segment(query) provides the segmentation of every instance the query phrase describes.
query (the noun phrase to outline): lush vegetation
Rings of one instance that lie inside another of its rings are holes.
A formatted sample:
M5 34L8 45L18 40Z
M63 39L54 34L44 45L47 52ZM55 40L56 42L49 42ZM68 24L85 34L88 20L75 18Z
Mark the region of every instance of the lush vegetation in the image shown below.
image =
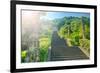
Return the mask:
M88 54L90 51L90 25L89 18L85 17L65 17L63 18L61 20L63 19L64 21L63 20L62 24L58 24L58 30L59 28L58 33L58 34L60 37L65 39L66 41L67 44L68 42L69 46L78 46L86 50L87 50ZM58 23L59 21L60 19L58 19ZM57 20L56 21L57 23Z
M36 40L33 38L35 37L31 37L29 36L33 36L31 35L35 33L31 33L27 32L22 35L22 50L21 55L22 59L21 57L22 60L22 64L24 62L35 62L39 61L40 62L44 62L48 60L48 48L51 47L51 41L52 33L51 26L49 25L45 25L48 24L47 21L42 22L44 23L41 27L41 31L39 32L39 36L37 40ZM34 40L35 40L35 41L34 43ZM34 46L35 43L35 47Z

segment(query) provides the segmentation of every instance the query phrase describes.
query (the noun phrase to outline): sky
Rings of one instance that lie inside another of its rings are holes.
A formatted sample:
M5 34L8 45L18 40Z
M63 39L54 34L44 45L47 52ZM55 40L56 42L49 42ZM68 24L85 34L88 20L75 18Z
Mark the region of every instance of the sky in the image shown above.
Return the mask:
M72 16L77 17L85 16L86 17L90 17L90 14L88 13L84 13L80 12L82 13L76 12L46 12L46 15L41 17L44 19L52 19L50 20L57 18L62 18L66 16L68 17Z

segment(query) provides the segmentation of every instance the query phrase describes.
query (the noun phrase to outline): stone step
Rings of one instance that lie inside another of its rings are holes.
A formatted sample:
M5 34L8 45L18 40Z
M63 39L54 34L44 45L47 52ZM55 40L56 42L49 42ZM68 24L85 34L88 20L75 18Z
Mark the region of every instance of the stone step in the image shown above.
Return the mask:
M72 57L73 56L69 57L71 56L67 57L55 57L51 58L51 61L59 61L72 60L77 60L82 59L80 60L85 59L89 59L87 56L87 58L82 56L78 56L74 57L76 56Z

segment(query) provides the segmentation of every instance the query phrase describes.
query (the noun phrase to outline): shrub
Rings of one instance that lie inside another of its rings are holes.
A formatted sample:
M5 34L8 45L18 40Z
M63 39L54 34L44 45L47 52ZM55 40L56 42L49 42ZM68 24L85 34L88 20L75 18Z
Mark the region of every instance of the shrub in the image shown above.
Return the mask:
M24 62L27 55L27 51L25 50L21 52L21 56L22 62Z
M78 33L73 33L73 35L72 33L70 37L71 39L71 44L74 46L79 46L79 38L80 38Z
M39 39L39 48L41 48L45 49L49 47L50 45L50 39L48 38L43 37Z
M45 48L40 48L40 53L39 57L41 62L47 61L48 54L48 50L43 49Z
M86 39L82 39L78 42L80 42L80 46L84 49L89 53L90 51L90 40Z
M51 38L43 37L39 39L39 43L40 55L39 55L41 63L42 62L47 61L48 53L48 49L50 45L51 42L50 39Z

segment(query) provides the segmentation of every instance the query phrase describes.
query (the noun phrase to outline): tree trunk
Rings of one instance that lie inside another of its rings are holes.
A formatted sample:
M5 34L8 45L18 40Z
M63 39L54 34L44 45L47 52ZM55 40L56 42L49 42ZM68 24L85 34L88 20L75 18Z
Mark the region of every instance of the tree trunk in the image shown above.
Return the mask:
M82 16L81 20L82 28L82 34L84 40L85 38L85 26L84 21Z

